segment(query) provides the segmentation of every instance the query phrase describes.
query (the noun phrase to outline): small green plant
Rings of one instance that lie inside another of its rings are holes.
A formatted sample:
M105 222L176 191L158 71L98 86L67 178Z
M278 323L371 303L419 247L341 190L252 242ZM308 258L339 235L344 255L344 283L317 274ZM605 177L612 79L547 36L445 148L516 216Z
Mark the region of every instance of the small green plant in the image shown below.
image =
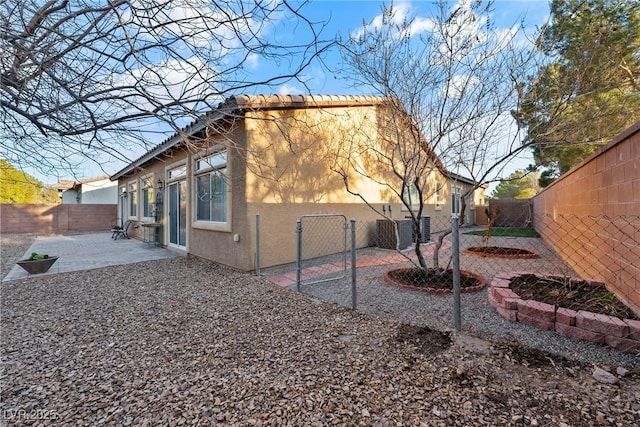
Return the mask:
M41 254L34 252L33 252L29 258L29 260L38 260L47 259L49 255L45 254Z
M615 303L616 299L615 295L613 293L609 292L603 296L603 301L608 304L611 305L612 305Z
M534 229L530 228L524 228L502 227L493 227L491 234L492 237L516 237L535 238L539 238L540 236ZM478 230L476 231L469 231L464 234L483 236L486 232L486 230Z
M605 304L606 305L611 306L615 304L616 300L616 298L614 294L610 292L606 293L600 297L601 302Z

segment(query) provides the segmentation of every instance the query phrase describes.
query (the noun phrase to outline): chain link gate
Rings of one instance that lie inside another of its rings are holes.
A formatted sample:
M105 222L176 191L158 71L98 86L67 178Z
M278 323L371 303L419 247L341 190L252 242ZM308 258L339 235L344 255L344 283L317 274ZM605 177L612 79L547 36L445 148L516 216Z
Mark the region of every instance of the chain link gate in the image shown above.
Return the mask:
M297 238L296 275L296 287L299 292L302 284L306 285L335 280L344 279L347 273L347 253L348 249L347 242L348 228L346 216L340 214L312 214L300 216L297 222L296 232Z

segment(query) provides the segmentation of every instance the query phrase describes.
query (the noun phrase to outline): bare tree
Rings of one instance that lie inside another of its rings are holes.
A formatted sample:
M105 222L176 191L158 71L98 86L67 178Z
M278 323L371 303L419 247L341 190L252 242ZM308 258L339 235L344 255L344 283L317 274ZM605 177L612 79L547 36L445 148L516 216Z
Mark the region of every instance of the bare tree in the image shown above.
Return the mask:
M79 162L88 160L102 161L105 157L127 161L130 154L153 143L153 132L173 132L215 107L228 94L257 87L265 89L294 79L304 85L304 72L315 58L331 45L331 40L320 40L324 24L311 22L303 16L304 3L286 1L238 0L207 1L203 0L115 0L108 2L93 0L6 0L0 4L0 78L0 97L3 129L0 138L3 158L20 167L30 167L46 173L62 169L72 172ZM267 60L280 66L270 73L259 67Z
M426 203L437 189L437 176L452 177L452 173L463 175L478 183L476 187L497 178L506 161L525 149L511 115L519 107L518 88L532 54L520 44L522 27L518 25L503 31L496 29L491 20L491 3L461 1L451 10L448 2L441 2L435 14L427 19L411 16L405 5L383 7L381 18L365 26L342 45L345 60L350 66L350 78L390 100L379 140L354 151L370 156L371 162L358 162L356 157L345 156L336 169L344 177L348 190L366 200L365 196L348 185L353 176L363 177L385 187L402 202L413 222L416 254L421 269L428 268L420 248L420 224ZM462 217L468 199L473 193L474 188L462 195ZM438 249L434 255L433 269L439 270ZM385 176L376 171L383 169L393 171ZM442 245L442 236L436 247Z

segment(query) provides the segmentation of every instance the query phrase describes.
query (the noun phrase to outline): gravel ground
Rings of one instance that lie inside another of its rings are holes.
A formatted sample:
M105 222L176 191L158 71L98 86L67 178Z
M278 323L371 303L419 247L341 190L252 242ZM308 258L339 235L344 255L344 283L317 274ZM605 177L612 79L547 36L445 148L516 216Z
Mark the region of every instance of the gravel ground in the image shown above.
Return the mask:
M0 237L0 279L7 275L14 266L17 261L20 260L29 248L37 238L37 234L2 234Z
M424 319L399 319L417 326L408 326L388 315L378 317L269 284L265 279L232 271L202 260L184 257L1 283L2 368L0 398L4 425L294 425L423 425L427 426L478 425L638 425L640 421L640 372L635 364L627 365L630 372L615 385L597 383L591 376L592 366L503 340L491 342L464 335L456 336L450 346L450 334L423 327ZM2 274L29 248L15 236L2 236ZM615 362L599 366L613 371L619 365ZM390 312L395 302L391 301L379 311Z

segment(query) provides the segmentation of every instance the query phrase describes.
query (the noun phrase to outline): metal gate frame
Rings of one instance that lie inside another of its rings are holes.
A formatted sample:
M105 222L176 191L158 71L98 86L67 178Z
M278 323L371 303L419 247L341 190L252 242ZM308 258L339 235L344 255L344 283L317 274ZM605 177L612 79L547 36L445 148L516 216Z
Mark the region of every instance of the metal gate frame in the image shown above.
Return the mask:
M303 235L303 220L306 218L327 218L331 217L338 218L342 218L343 222L342 257L342 275L336 277L334 276L327 278L304 282L306 285L342 279L346 278L347 266L347 255L348 251L347 244L348 225L346 216L342 214L306 214L308 215L303 215L298 218L296 228L297 239L296 260L296 287L299 292L302 282L302 247L303 243L302 239Z

